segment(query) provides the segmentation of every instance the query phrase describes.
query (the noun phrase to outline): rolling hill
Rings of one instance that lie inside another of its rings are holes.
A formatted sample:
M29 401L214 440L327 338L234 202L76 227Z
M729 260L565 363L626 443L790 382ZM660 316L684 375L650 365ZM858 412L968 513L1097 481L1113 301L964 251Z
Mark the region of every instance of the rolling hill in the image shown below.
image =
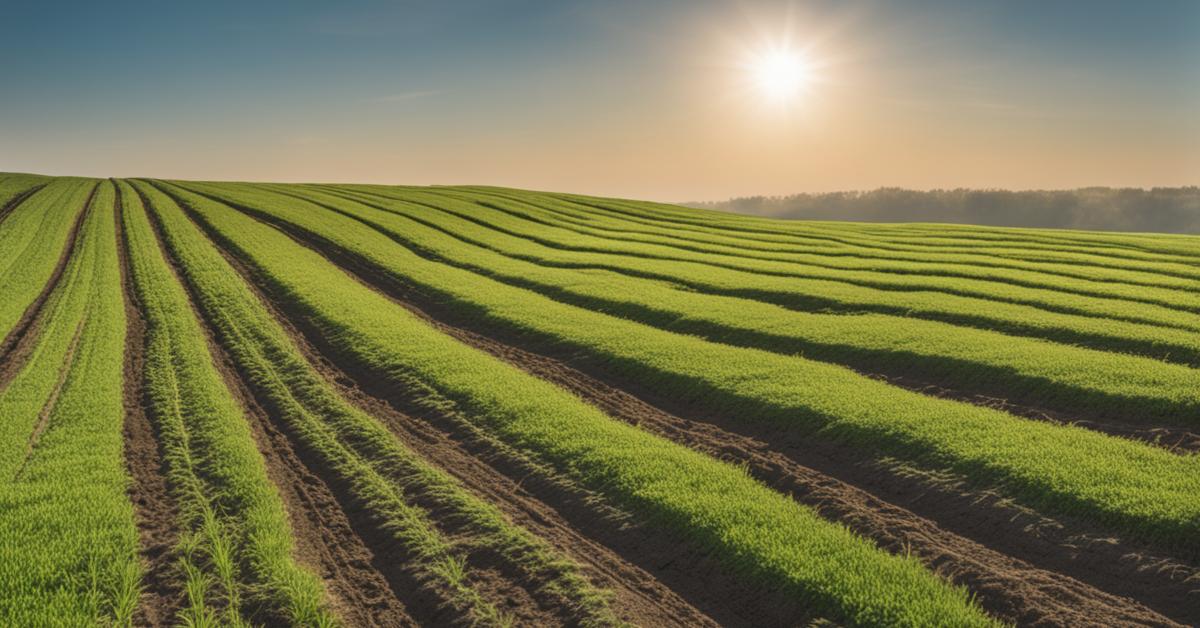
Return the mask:
M1200 616L1200 237L922 224L783 221L644 202L500 188L198 182L0 175L0 623L7 625L643 625L1188 625Z

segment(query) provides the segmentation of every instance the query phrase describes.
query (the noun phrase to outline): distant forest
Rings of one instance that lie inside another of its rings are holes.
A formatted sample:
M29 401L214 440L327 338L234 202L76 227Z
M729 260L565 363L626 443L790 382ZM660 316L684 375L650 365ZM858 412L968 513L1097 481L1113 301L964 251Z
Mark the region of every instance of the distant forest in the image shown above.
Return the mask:
M777 218L882 222L936 222L1003 226L1200 234L1200 187L1191 187L1141 189L1096 187L1055 191L1019 191L964 189L919 191L896 188L881 188L873 191L794 195L778 197L754 196L715 202L691 202L684 205Z

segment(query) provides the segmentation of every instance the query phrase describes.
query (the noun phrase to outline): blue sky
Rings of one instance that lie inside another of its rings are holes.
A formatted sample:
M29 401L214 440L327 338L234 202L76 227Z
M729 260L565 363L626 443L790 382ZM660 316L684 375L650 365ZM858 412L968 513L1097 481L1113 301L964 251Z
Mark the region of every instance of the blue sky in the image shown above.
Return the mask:
M883 2L541 1L407 2L6 3L2 9L6 35L0 39L0 169L65 174L198 178L497 184L672 200L878 187L1072 187L1084 185L1180 185L1200 180L1200 2ZM785 39L807 52L819 78L785 108L766 108L744 80L744 51Z

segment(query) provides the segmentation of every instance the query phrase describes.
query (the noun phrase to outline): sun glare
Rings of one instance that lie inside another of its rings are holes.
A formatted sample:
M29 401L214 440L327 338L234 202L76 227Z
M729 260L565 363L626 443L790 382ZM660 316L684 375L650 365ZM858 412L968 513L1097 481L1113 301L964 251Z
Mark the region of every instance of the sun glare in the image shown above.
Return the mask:
M788 49L770 49L752 56L748 65L748 69L755 84L765 98L779 104L790 102L807 90L812 79L810 63L803 53Z

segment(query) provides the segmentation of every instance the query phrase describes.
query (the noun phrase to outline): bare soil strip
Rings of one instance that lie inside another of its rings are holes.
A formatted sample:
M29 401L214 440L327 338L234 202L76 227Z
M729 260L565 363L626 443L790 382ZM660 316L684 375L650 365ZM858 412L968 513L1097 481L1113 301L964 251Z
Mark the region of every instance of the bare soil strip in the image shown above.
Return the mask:
M251 420L250 425L268 469L268 474L284 500L291 524L297 558L322 578L333 609L349 626L417 626L403 600L409 600L422 584L411 579L395 578L398 569L387 552L371 551L380 547L362 534L364 514L353 507L344 509L331 486L305 464L272 418L257 401L225 350L216 341L211 323L196 306L197 295L183 277L175 259L165 245L158 218L142 197L159 248L175 276L188 293L194 313L204 328L210 351L230 390L238 397Z
M83 207L79 212L68 236L67 242L54 269L37 298L29 305L16 325L0 343L0 389L4 388L20 372L37 342L42 321L42 311L46 302L57 287L70 259L78 245L78 237L85 218L91 210L93 200L100 185L99 181L89 195Z
M11 199L2 207L0 207L0 223L27 199L48 185L48 182L33 186L33 187L17 195Z
M790 625L815 616L788 600L728 572L706 555L667 533L644 526L594 493L585 490L522 455L476 428L470 421L426 399L415 398L411 390L398 390L394 382L358 367L353 360L322 341L321 333L301 314L292 310L282 301L271 301L257 286L269 287L270 283L227 249L220 236L195 221L217 244L223 255L245 278L318 368L354 403L385 421L402 441L463 482L473 492L502 509L510 517L586 567L585 574L615 594L615 607L622 618L639 625L726 626Z
M148 404L143 385L143 375L146 325L132 280L127 239L123 223L124 200L118 187L116 193L117 246L123 288L127 328L124 359L125 459L130 478L129 495L135 511L140 540L140 552L144 568L141 599L135 620L139 625L164 626L172 624L183 602L182 581L173 566L176 560L178 508L168 488L158 433L148 418Z
M759 478L894 551L912 551L932 568L977 592L985 608L1001 617L1025 623L1164 625L1200 622L1200 591L1195 591L1196 565L1130 539L1117 538L1086 523L1045 517L988 492L905 473L882 463L860 463L862 452L808 438L799 440L785 429L760 428L660 397L634 382L615 381L599 366L529 338L521 338L492 327L485 330L417 290L362 263L359 259L286 224L268 221L446 332L572 390L621 419L728 461L744 464ZM544 355L517 348L518 344L537 347Z

